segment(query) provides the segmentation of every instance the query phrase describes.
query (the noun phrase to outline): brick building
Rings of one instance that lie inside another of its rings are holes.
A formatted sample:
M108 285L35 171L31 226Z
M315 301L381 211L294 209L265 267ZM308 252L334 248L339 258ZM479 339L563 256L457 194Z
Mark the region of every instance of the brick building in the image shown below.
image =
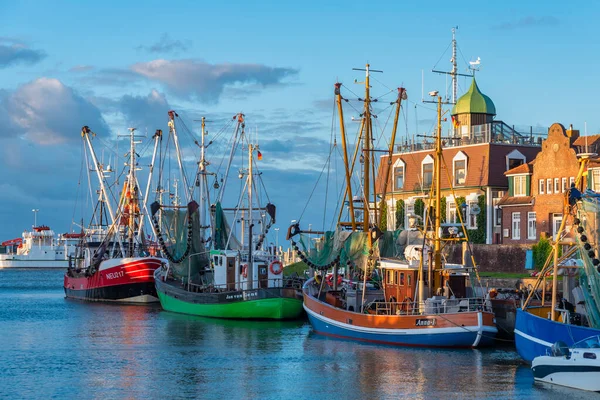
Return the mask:
M450 113L454 122L450 137L444 139L443 156L446 164L442 166L442 194L445 208L444 223L459 223L457 213L461 212L468 229L481 231L482 243L501 243L501 223L497 205L509 189L508 180L504 172L521 165L527 165L540 151L541 138L534 138L532 132L520 133L502 121L495 120L496 108L491 99L482 93L474 78L470 88L457 102ZM434 143L422 143L400 146L392 156L392 167L385 195L388 229L407 226L408 215L415 213L415 206L419 200L427 202L434 170ZM386 155L381 157L378 176L377 189L378 197L382 197L383 180L388 164ZM464 200L463 204L455 204L452 187L457 198Z
M498 204L501 209L502 231L502 244L535 244L543 233L548 237L555 235L559 228L563 217L564 194L575 180L579 170L578 153L597 153L600 149L600 135L579 137L579 131L570 128L566 130L561 124L555 123L549 128L547 139L543 141L542 149L533 161L505 172L509 185L508 191ZM581 189L586 187L600 192L600 164L591 161L581 183Z

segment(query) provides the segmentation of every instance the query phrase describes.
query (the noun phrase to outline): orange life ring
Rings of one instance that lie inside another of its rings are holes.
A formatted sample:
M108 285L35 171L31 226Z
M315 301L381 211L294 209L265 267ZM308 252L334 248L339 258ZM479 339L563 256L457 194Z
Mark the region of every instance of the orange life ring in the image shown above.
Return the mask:
M247 264L243 264L242 267L242 274L243 278L247 278L248 274L248 266Z
M283 269L281 261L277 260L276 260L272 262L271 263L269 267L271 273L275 275L278 275L282 273ZM274 268L274 265L278 265L277 269Z
M333 286L333 274L327 276L326 281L327 285L331 287ZM342 284L343 280L342 276L338 274L337 283L338 286Z

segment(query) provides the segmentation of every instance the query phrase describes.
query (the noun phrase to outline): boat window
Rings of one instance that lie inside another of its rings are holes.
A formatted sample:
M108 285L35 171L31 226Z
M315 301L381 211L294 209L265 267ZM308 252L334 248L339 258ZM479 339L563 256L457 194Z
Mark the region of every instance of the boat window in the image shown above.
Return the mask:
M407 284L410 288L412 286L411 277L412 279L412 274L408 274L407 277Z
M393 275L394 271L387 271L387 283L389 284L393 284L394 282Z
M398 275L399 272L397 271L395 271L394 282L397 284L399 282Z
M404 273L400 273L400 277L399 284L402 286L404 286L404 279L405 275Z
M594 353L590 353L586 352L583 354L583 358L588 359L596 359L596 354Z

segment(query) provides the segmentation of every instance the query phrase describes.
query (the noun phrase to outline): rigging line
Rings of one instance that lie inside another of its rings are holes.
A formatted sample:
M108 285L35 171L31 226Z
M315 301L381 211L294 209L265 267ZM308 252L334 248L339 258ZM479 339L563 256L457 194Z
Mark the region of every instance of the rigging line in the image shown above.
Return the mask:
M466 65L468 65L468 63L465 58L462 52L462 51L458 45L457 43L457 50L458 48L460 55L461 53L461 57L462 57L465 64Z
M330 135L330 155L336 146L336 138L335 123L337 118L336 107L336 100L337 99L333 98L332 105L332 113ZM331 158L328 163L328 168L326 182L326 186L323 211L322 228L325 231L325 221L326 217L329 191L329 178L331 166Z
M322 176L326 166L329 161L330 158L332 153L330 152L327 159L325 164L322 169L316 182L306 203L298 219L298 221L300 221L304 214L313 195Z
M449 48L451 47L452 43L453 42L450 42L447 47L432 68L433 69L435 69L437 65L442 59L445 55Z
M386 95L390 93L394 92L394 89L393 89L389 87L385 84L377 79L375 76L376 75L369 75L369 78L372 79L389 90L389 91ZM380 96L381 97L384 95Z

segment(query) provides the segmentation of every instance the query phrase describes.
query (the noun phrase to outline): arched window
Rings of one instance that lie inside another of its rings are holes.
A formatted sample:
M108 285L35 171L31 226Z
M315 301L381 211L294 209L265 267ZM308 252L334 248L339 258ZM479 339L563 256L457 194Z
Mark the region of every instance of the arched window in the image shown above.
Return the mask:
M465 185L467 173L468 159L467 155L463 152L459 151L453 159L453 167L454 185L460 186Z
M404 188L406 163L401 159L397 159L393 166L393 187L395 191L399 191Z
M433 180L433 166L434 160L432 156L428 154L422 162L422 185L425 190L429 190L432 184Z

